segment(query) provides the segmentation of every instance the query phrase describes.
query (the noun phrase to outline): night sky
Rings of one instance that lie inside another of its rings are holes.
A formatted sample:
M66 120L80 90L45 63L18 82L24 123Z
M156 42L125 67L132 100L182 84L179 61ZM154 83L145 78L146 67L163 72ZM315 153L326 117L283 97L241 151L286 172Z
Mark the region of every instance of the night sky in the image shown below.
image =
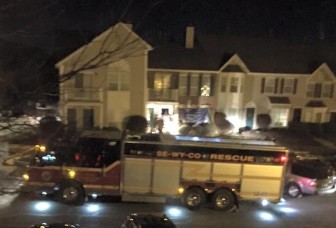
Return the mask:
M0 38L7 40L20 40L24 42L45 44L50 47L56 42L52 36L61 31L77 31L82 33L82 42L88 42L91 34L98 34L119 21L132 22L136 31L144 36L148 33L158 30L173 34L179 32L189 24L193 24L200 32L234 34L252 36L269 36L280 39L303 40L313 40L322 38L326 40L336 41L336 1L330 0L281 0L277 1L269 0L157 0L77 0L23 0L3 1L0 5Z
M57 73L54 64L99 34L120 21L132 23L134 30L146 40L154 34L159 32L171 37L184 35L185 26L193 24L198 32L237 35L256 37L270 37L276 39L284 39L294 42L327 42L331 44L336 44L336 0L266 0L133 0L0 0L0 79L9 83L2 83L0 90L0 102L10 94L12 104L24 98L35 99L42 92L57 91ZM28 93L22 93L25 89Z

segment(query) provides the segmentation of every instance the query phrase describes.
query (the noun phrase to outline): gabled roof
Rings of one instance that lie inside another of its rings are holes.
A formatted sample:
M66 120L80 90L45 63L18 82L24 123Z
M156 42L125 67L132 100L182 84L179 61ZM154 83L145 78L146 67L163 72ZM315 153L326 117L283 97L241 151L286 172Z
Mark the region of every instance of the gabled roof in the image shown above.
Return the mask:
M90 48L90 46L94 43L101 43L101 47L107 44L106 40L113 38L113 32L122 29L126 31L126 32L130 34L131 38L129 38L129 42L133 42L134 40L138 41L143 44L144 48L148 50L149 50L153 48L147 43L130 28L131 27L125 24L126 23L119 22L102 33L96 37L90 42L89 43L84 45L61 60L57 63L56 62L56 67L59 67L76 56L80 55L84 52L86 48Z

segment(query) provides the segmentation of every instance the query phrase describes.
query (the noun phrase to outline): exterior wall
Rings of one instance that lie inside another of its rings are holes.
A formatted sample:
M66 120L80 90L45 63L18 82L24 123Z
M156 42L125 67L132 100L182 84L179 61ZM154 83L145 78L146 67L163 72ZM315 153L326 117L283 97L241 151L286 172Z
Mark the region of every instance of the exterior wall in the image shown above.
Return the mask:
M72 77L60 84L60 103L62 119L65 124L68 124L68 109L75 109L76 115L77 129L83 128L83 109L89 109L93 110L93 127L116 127L121 128L121 124L124 118L129 115L145 115L145 110L147 94L146 86L147 82L147 51L149 47L145 45L142 39L138 37L125 27L118 24L116 26L104 32L87 45L82 47L60 62L57 66L61 77L69 72L80 71L78 72L91 75L83 79L83 88L75 88L75 78ZM129 73L129 91L113 91L109 90L109 86L110 80L108 76L108 65L119 65ZM113 53L105 58L104 52ZM86 71L85 68L91 68Z
M138 37L125 27L118 24L95 38L92 42L73 53L57 65L61 77L72 71L87 67L87 63L99 64L95 67L91 67L80 72L92 75L92 77L86 77L83 88L75 89L75 79L72 78L60 84L60 115L67 125L68 108L76 110L78 120L77 125L80 129L83 125L83 109L93 109L93 115L94 127L120 127L124 118L129 115L136 115L149 116L149 111L167 109L175 116L179 106L202 105L207 105L217 111L224 112L237 127L245 126L247 119L247 109L253 109L253 127L257 127L255 122L257 114L274 114L275 110L289 110L287 120L292 121L295 109L301 109L300 120L304 122L325 122L329 121L331 111L336 113L335 90L331 97L307 97L307 83L332 83L334 87L336 83L335 75L330 70L326 64L322 64L319 68L310 74L260 73L250 71L236 53L219 71L195 71L171 69L152 69L148 70L147 53L150 48ZM214 77L211 96L179 96L179 90L178 85L167 89L165 96L155 97L155 93L148 86L148 76L157 72L168 72L174 77L184 74L209 74ZM109 91L108 63L119 65L128 70L130 76L129 91ZM296 79L296 93L280 93L278 84L278 91L268 92L262 92L263 78L286 79ZM269 97L288 97L289 104L272 104ZM230 92L230 82L232 78L238 78L237 92ZM226 72L224 68L230 65L238 65L241 72ZM94 60L91 58L105 51L116 53L103 60L103 55ZM325 107L306 107L310 101L322 101ZM226 78L225 91L222 91L222 81ZM115 51L121 48L124 51ZM99 61L105 64L100 65Z
M246 81L246 74L238 72L221 72L218 76L218 85L217 87L218 91L216 99L217 103L216 110L222 112L226 114L228 120L232 122L236 126L241 126L242 124L241 119L242 121L244 110L244 103L245 91L249 92L249 86L246 86L245 79ZM238 79L237 92L231 92L230 89L231 85L231 81L234 77ZM225 88L225 92L223 92L221 86L223 82L221 81L226 79Z

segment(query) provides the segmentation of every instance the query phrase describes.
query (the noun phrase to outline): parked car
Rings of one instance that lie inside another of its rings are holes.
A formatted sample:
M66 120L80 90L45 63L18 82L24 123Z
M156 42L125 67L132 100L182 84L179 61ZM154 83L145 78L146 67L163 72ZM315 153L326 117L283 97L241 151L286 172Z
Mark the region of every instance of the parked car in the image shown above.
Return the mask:
M175 224L164 214L160 213L133 213L129 215L128 215L126 219L121 226L123 228L159 228L157 227L164 228L176 228Z
M36 224L29 227L32 228L78 228L81 226L77 224L63 223L39 223L41 224Z
M288 196L292 198L296 198L300 197L304 194L309 194L309 195L329 193L335 192L335 187L334 174L333 168L327 163L319 159L309 159L295 160L289 161L287 169L286 176L286 180L284 193Z

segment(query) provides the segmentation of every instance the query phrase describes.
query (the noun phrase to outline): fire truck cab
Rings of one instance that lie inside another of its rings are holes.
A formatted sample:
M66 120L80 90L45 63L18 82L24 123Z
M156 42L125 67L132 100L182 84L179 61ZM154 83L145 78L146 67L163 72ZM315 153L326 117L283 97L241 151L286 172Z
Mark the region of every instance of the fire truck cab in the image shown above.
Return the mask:
M42 153L38 153L24 175L25 187L42 192L52 192L59 201L71 204L83 204L87 195L107 195L120 196L122 201L145 202L166 202L167 198L178 197L188 209L196 209L209 202L215 210L228 210L237 205L239 200L267 200L271 202L279 202L282 195L288 151L284 148L263 142L259 143L253 140L225 140L218 138L200 138L196 139L171 136L161 137L161 134L153 134L138 136L128 136L122 139L120 135L115 135L107 133L102 137L101 133L97 134L91 132L83 135L74 149L67 151L61 149L57 151L52 149Z

